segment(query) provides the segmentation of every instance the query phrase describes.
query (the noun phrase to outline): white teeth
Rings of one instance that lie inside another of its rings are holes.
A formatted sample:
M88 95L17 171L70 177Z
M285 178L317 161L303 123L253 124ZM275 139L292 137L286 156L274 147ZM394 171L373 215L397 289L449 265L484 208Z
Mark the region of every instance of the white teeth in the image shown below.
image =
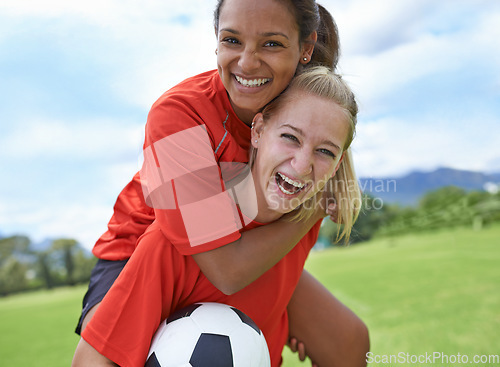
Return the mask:
M306 185L303 183L299 183L301 182L294 181L286 176L278 172L278 175L286 182L300 189L301 189Z
M279 189L283 192L288 195L293 195L294 193L295 192L291 192L282 187L279 183L278 185Z
M268 78L260 79L247 80L235 75L236 80L241 84L247 87L258 87L263 85L271 80L271 79Z

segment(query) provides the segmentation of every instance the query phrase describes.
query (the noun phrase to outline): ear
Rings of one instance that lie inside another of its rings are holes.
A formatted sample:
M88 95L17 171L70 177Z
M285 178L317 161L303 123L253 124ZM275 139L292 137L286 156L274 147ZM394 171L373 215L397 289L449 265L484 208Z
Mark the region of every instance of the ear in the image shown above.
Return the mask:
M318 36L316 31L313 31L303 43L302 48L301 58L300 61L302 64L306 64L310 62Z
M264 129L264 122L262 113L257 113L254 118L252 122L251 137L251 144L254 148L258 148L258 143Z

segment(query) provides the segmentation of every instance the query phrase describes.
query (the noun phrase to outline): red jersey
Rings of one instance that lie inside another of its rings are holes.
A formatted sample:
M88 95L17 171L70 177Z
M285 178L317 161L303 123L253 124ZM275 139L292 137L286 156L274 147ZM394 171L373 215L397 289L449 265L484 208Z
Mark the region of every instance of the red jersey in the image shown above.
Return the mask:
M197 191L197 183L202 180L206 183L207 174L221 176L217 166L222 162L248 162L248 151L250 144L250 128L237 117L233 110L223 84L216 69L188 79L166 92L153 106L148 116L144 145L145 161L142 173L148 170L147 164L155 160L156 165L162 167L157 160L161 156L163 147L172 147L180 152L177 156L185 159L177 165L188 171L195 162L194 170L204 173L196 179L185 180L179 173L170 181L175 188L184 187L193 188L190 193ZM108 225L108 231L101 236L94 246L93 252L96 257L107 260L121 260L129 258L135 249L138 239L156 218L160 222L162 229L184 254L206 251L237 240L242 225L226 225L221 234L212 233L212 237L205 240L196 233L192 232L201 227L193 224L191 233L186 233L185 228L191 229L189 224L198 219L189 217L196 213L204 213L198 208L180 203L174 211L159 207L151 208L156 201L146 202L145 195L152 194L144 185L144 178L138 172L119 195L114 208L114 213ZM168 142L164 140L191 131L201 131L202 127L206 132L201 145L199 141L187 142L185 137ZM220 196L224 194L222 189L207 205L206 217L210 219L216 211L212 204L220 205ZM164 169L161 174L171 170L175 162ZM195 246L185 241L186 238L194 239ZM230 210L226 207L216 209L220 212ZM204 228L213 226L208 221ZM178 213L184 209L184 218ZM202 160L203 169L198 168ZM184 202L192 201L187 198ZM182 196L182 192L175 193Z
M196 302L220 302L236 307L252 318L263 332L269 347L271 359L271 366L275 367L281 365L281 355L288 338L288 327L287 306L299 280L308 254L315 242L319 231L320 222L279 262L255 281L240 291L230 296L225 295L212 285L204 275L192 257L180 254L177 250L163 235L158 222L154 222L139 240L136 250L110 290L101 303L93 317L82 333L82 337L98 351L121 366L144 366L152 337L161 322L175 311ZM259 224L251 223L245 230L255 227Z
M145 159L141 175L137 174L119 195L108 230L96 243L93 252L97 257L110 261L131 258L82 334L83 338L101 353L122 366L144 366L151 339L161 320L174 311L195 302L208 301L226 303L240 309L252 318L263 331L269 346L273 367L280 364L282 350L288 338L288 321L286 308L301 275L306 257L316 241L319 230L319 222L280 262L254 282L236 294L227 296L216 289L206 278L190 255L219 247L238 240L246 223L235 213L234 204L228 197L220 168L226 162L247 162L250 142L250 127L237 118L231 106L225 89L216 70L186 80L164 94L153 106L148 117L144 147ZM171 162L164 161L175 155Z

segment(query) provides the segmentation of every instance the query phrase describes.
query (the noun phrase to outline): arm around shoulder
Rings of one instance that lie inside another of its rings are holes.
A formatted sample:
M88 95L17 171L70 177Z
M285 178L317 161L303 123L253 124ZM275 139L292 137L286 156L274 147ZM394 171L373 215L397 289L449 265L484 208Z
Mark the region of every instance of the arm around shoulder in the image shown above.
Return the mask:
M241 238L231 243L213 250L193 255L194 259L204 274L213 285L226 295L230 295L239 291L257 279L277 263L292 250L297 243L301 240L322 217L318 216L312 216L307 220L302 222L298 225L283 218L272 223L242 233Z

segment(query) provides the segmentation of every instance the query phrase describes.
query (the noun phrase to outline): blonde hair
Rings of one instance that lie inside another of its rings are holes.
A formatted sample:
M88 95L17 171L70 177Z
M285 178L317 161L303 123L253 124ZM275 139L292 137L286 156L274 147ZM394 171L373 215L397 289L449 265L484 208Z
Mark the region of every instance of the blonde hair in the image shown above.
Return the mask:
M361 208L362 199L361 192L355 172L350 146L355 135L357 120L358 106L353 92L345 82L340 75L336 74L326 67L320 66L307 69L293 79L287 90L267 105L262 112L264 121L268 119L289 101L293 92L297 90L330 100L342 108L350 127L349 132L343 147L344 156L336 173L328 182L323 190L327 195L327 205L333 200L337 205L337 223L339 224L337 232L337 241L343 238L348 243L352 227L357 218ZM318 204L316 195L299 206L290 220L299 221L309 218Z

